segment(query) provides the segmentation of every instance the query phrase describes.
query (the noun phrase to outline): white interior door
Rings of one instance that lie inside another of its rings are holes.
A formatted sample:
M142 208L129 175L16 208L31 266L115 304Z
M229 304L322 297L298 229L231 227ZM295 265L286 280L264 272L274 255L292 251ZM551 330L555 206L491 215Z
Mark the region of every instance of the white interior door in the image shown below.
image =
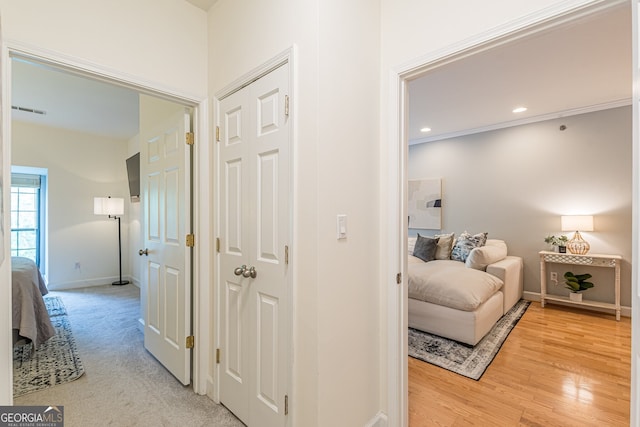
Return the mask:
M221 140L218 145L220 239L219 280L221 314L220 335L221 364L220 371L220 401L249 426L283 426L286 422L287 387L290 369L288 345L290 341L290 304L288 291L289 270L287 261L291 230L290 218L290 130L286 100L288 89L288 67L282 66L221 101L218 118Z
M141 298L144 323L144 345L181 383L187 385L191 382L190 349L186 344L191 328L191 250L186 247L186 236L190 231L190 145L186 144L186 133L190 131L190 116L184 106L140 94L140 157L145 247L140 255L143 259L143 280Z

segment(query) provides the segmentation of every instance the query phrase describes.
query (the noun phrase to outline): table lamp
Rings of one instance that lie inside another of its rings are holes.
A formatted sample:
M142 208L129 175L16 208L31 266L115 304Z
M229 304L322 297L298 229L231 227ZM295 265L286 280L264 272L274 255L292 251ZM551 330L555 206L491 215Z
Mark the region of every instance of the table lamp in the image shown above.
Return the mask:
M589 251L590 247L589 243L582 238L580 231L594 231L593 222L593 216L589 215L571 215L569 216L561 216L561 225L562 231L576 231L573 237L567 244L567 249L573 254L578 254L582 255L587 253Z

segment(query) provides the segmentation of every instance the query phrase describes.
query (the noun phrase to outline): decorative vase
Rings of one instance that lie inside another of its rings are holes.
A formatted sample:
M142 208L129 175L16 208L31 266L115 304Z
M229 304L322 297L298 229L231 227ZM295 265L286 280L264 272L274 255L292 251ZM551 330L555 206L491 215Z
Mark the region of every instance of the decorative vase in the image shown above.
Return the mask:
M571 292L570 291L569 296L570 301L579 302L583 301L582 300L582 293L576 292Z

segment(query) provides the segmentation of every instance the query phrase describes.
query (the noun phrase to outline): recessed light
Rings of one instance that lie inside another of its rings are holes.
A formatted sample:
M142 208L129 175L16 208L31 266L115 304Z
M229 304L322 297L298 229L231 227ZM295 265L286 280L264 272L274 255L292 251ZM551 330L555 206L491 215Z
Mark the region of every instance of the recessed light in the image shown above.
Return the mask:
M431 131L431 128L427 127L424 127L420 129L421 132L426 133Z
M528 110L527 109L526 107L518 107L512 110L513 113L520 113Z

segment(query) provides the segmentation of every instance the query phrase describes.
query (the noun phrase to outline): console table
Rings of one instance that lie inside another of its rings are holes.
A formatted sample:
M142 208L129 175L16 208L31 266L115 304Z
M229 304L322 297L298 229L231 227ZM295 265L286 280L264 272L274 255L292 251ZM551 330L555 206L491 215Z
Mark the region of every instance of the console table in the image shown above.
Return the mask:
M618 255L598 254L591 254L579 255L567 253L560 253L548 251L540 251L541 297L541 306L544 307L546 302L559 302L579 306L586 308L601 308L615 310L616 320L620 321L620 266L622 257ZM567 264L597 267L606 267L614 269L615 304L587 300L577 301L572 301L567 297L547 294L547 276L546 263Z

